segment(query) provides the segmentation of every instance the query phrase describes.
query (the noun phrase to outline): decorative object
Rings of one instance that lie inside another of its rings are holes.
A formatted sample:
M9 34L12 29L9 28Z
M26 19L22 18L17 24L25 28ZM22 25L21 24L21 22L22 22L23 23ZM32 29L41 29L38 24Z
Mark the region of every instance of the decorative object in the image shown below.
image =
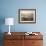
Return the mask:
M11 35L10 30L10 25L13 25L14 23L14 19L12 18L6 18L5 21L5 25L9 25L9 30L8 34Z
M19 9L19 23L36 23L36 9Z
M38 34L34 32L35 33L30 32L26 32L25 35L38 35Z

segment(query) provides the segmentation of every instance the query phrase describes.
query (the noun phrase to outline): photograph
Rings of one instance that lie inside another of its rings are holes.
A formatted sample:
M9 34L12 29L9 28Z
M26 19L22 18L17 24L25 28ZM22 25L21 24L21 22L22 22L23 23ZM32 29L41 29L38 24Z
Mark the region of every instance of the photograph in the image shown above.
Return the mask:
M19 22L22 23L36 23L36 9L19 9Z

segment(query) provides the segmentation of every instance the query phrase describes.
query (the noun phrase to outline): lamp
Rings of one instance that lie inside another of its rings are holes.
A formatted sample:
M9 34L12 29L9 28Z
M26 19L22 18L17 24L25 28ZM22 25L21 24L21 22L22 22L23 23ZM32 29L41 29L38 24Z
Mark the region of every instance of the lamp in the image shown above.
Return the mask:
M8 34L11 35L10 30L10 25L14 25L14 19L12 18L5 18L5 25L9 25L9 30Z

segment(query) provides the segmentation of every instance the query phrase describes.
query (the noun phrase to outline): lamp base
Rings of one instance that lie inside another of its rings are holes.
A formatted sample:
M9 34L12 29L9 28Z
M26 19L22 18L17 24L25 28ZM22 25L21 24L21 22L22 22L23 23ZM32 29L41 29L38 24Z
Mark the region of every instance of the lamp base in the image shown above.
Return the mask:
M12 33L8 32L9 35L12 35L10 34Z

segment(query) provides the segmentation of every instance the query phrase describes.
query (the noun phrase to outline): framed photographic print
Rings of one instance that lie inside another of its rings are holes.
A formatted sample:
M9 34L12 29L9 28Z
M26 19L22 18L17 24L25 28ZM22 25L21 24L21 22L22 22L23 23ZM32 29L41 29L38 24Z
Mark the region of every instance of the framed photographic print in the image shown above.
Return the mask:
M36 9L19 9L19 23L36 23Z

